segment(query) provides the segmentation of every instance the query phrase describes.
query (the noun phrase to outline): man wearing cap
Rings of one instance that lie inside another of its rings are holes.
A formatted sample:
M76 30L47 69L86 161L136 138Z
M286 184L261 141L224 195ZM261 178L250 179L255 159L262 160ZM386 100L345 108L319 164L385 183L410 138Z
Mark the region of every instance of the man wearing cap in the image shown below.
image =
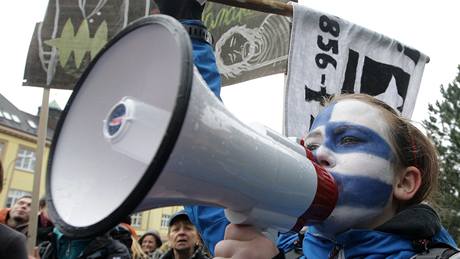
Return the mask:
M178 212L172 216L169 222L168 237L168 243L170 248L160 259L210 259L204 252L200 244L200 240L199 235L195 227L191 222L184 210Z

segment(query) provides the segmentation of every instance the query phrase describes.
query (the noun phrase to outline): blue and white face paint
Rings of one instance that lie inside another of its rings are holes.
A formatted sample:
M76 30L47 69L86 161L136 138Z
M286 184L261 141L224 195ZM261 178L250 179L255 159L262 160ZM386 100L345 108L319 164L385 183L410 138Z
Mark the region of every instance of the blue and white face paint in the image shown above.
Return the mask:
M392 166L393 152L391 148L388 133L389 128L381 112L376 108L364 102L350 99L341 101L328 107L318 115L313 124L311 130L305 140L305 146L312 151L317 162L333 175L338 185L339 193L339 199L336 207L326 221L315 227L321 232L327 235L339 233L351 228L365 228L371 226L373 221L379 218L384 212L391 200L395 173Z

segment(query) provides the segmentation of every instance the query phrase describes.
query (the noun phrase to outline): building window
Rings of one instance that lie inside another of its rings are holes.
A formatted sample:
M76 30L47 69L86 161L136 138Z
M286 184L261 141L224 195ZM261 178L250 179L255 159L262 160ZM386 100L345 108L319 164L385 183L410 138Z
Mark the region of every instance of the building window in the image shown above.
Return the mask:
M27 124L28 123L30 127L35 128L33 129L37 128L37 126L35 122L31 120L27 120Z
M8 120L12 120L12 118L10 114L11 113L6 112L8 111L3 111L3 116Z
M5 143L1 142L0 143L0 159L1 157L2 156L5 145Z
M171 217L171 215L169 214L162 214L161 219L160 227L166 229L168 228L168 224Z
M13 189L9 191L8 194L6 206L8 208L12 206L16 201L16 200L25 195L32 195L30 194L32 193L19 190L15 190Z
M33 150L21 147L18 152L17 158L16 161L16 168L19 169L32 172L34 171L35 167L36 158L35 153Z
M21 121L17 115L13 114L12 115L13 121L17 122L15 123L20 123Z
M142 223L142 215L141 213L138 213L131 215L131 225L135 227L140 227Z

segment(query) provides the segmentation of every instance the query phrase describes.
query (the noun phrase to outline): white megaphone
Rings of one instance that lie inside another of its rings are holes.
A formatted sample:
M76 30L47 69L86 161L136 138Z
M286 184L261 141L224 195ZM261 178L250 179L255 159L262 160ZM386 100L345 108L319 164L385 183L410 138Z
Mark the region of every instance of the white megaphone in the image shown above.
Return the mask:
M51 149L47 178L49 211L57 226L63 233L71 237L86 237L100 234L114 226L130 213L163 206L190 204L208 204L226 208L226 214L230 221L284 230L297 230L305 225L324 220L334 208L337 198L337 188L331 175L307 160L303 147L276 133L265 129L255 130L236 119L211 92L193 66L191 42L187 33L179 22L169 16L157 15L136 21L121 32L104 47L94 59L79 80L58 124Z

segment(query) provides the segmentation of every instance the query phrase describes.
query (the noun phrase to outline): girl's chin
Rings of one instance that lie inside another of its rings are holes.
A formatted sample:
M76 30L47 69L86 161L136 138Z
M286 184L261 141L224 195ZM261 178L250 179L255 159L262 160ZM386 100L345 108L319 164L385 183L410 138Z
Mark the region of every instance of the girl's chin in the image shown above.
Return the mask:
M320 224L314 226L317 231L322 235L331 239L334 239L335 236L344 232L351 229L364 229L368 228L366 222L368 222L376 215L371 215L354 218L350 218L349 215L342 217L333 214Z

